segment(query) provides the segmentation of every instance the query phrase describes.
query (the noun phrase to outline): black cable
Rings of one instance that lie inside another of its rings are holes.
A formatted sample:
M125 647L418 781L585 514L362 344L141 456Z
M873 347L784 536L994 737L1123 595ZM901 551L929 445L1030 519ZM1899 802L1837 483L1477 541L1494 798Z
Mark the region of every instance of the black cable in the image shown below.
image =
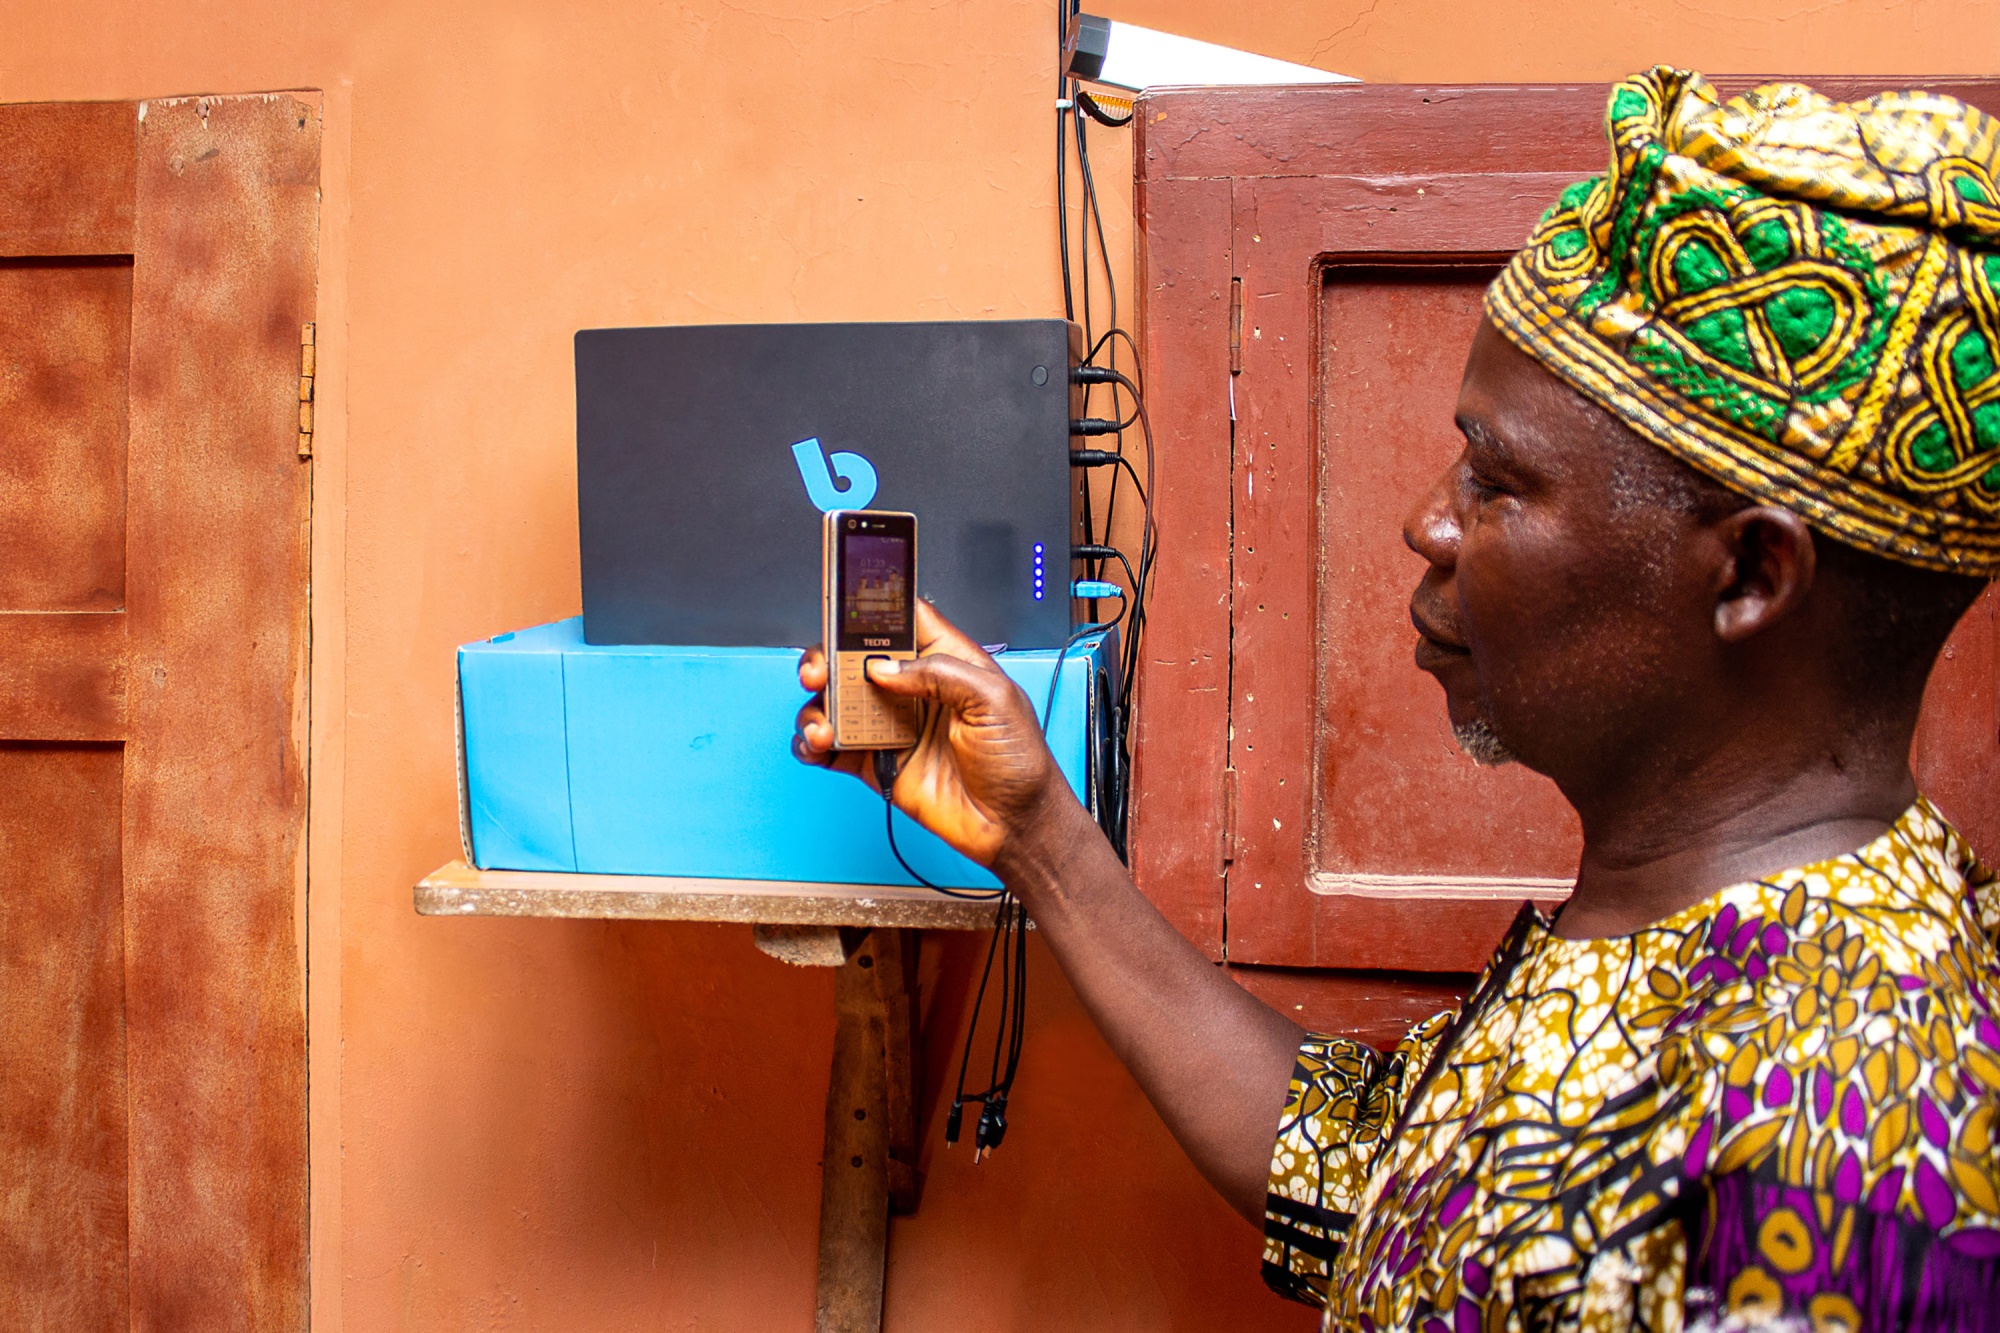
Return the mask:
M999 909L995 933L1001 936L1000 968L1001 986L998 1008L1001 1018L995 1037L987 1090L979 1096L981 1101L987 1101L998 1092L1003 1046L1008 1036L1009 1024L1014 1012L1014 957L1016 941L1011 903L1003 903Z
M1085 417L1072 421L1072 435L1119 435L1137 423L1136 405L1133 414L1119 420L1115 412L1112 418L1097 418ZM1109 380L1095 381L1083 379L1087 391L1095 383L1108 383L1112 385L1115 394L1119 386L1117 381ZM1114 397L1114 408L1118 404Z
M1146 444L1146 476L1140 493L1145 510L1139 566L1140 586L1134 589L1135 605L1129 608L1128 639L1123 657L1130 664L1121 681L1120 708L1128 708L1138 659L1138 642L1144 625L1152 567L1158 555L1158 527L1151 500L1156 471L1156 447L1143 397L1132 380L1113 370L1112 375L1133 394L1137 413ZM1134 485L1140 486L1135 472Z
M1072 114L1078 161L1078 169L1084 191L1084 202L1082 270L1087 294L1089 277L1089 244L1093 224L1097 241L1100 266L1104 275L1109 307L1108 323L1111 328L1118 328L1118 315L1116 286L1104 234L1102 214L1094 186L1094 173L1089 158L1086 126L1084 117ZM1114 475L1106 506L1105 529L1107 538L1113 533L1119 488L1118 478ZM1086 319L1085 338L1094 346L1099 345L1094 330ZM1113 419L1119 418L1116 387L1113 391ZM1116 346L1112 350L1112 370L1116 369ZM1072 101L1079 94L1072 90ZM1086 409L1090 391L1086 390ZM1122 451L1122 426L1120 446Z
M888 844L899 865L918 885L952 897L980 901L1000 901L1007 897L1008 890L965 890L935 884L914 869L900 851L895 834L893 789L900 771L900 763L894 750L882 749L871 752L875 778L885 804L885 828ZM1063 665L1070 650L1086 636L1115 627L1119 620L1101 624L1088 624L1072 632L1058 653L1038 723L1045 738L1052 718L1053 704ZM1120 594L1120 603L1129 604L1129 599Z
M1109 382L1126 390L1133 397L1133 413L1131 419L1139 424L1148 441L1148 478L1142 483L1136 472L1132 473L1135 486L1139 486L1142 500L1150 494L1153 463L1151 452L1151 431L1142 393L1131 379L1115 369L1093 368ZM1122 433L1122 426L1115 431L1109 428L1109 424L1086 418L1071 423L1072 434L1081 436ZM1129 460L1123 455L1122 446L1116 451L1092 451L1097 453L1116 452L1120 461L1130 468ZM1149 530L1155 525L1148 505L1146 520Z
M996 1035L987 1089L980 1093L964 1094L962 1083L966 1062L962 1060L960 1088L954 1098L954 1115L962 1120L962 1106L965 1101L979 1101L983 1106L976 1130L976 1160L999 1146L1007 1130L1006 1107L1019 1070L1025 1039L1025 1004L1027 972L1026 916L1017 899L1001 907L1004 921L996 926L996 937L1003 929L1007 937L1001 947L1002 994L999 1002L1003 1017ZM948 1117L948 1130L952 1127L953 1117Z
M1090 259L1090 202L1093 190L1093 183L1088 168L1086 118L1071 111L1070 122L1076 142L1078 175L1084 194L1079 221L1079 254L1082 283L1085 342L1094 340L1096 326L1092 318ZM1073 103L1081 88L1080 81L1072 80L1070 97ZM1115 308L1108 323L1116 325Z
M1024 1045L1026 980L1026 922L1024 910L1014 901L1005 927L1011 947L1002 946L1002 1029L996 1033L989 1087L982 1093L965 1096L961 1100L978 1100L983 1104L976 1130L976 1161L1000 1146L1007 1130L1006 1109L1018 1071Z
M1061 669L1069 651L1079 642L1090 634L1103 632L1117 626L1119 620L1108 622L1087 624L1072 632L1059 652L1051 676L1040 718L1041 727L1045 738L1053 710L1053 705L1060 679ZM1121 596L1120 603L1127 603L1127 599ZM1123 606L1120 619L1123 619Z
M1136 378L1143 360L1132 334L1118 326L1116 283L1104 230L1101 202L1095 190L1086 118L1092 110L1082 105L1082 90L1073 79L1062 86L1071 121L1067 138L1074 141L1082 198L1081 277L1085 291L1085 337L1089 349L1083 363L1098 374L1076 376L1085 386L1085 412L1093 385L1104 382L1112 387L1113 409L1110 417L1122 466L1112 477L1103 518L1106 544L1116 530L1119 498L1128 475L1144 509L1138 568L1120 556L1130 590L1113 625L1123 623L1125 636L1119 649L1120 681L1110 720L1116 731L1117 802L1125 801L1131 761L1129 725L1152 573L1158 554L1158 529L1152 499L1155 468L1154 443L1140 384L1118 370L1118 341L1123 341L1133 360ZM1067 142L1058 134L1058 199L1067 315L1074 319L1075 307L1070 295L1074 265L1069 251ZM1091 578L1102 580L1107 557L1097 553L1117 548L1097 545L1092 479L1087 471L1082 478L1084 545L1094 548L1084 561ZM1090 246L1094 235L1105 285L1109 328L1100 335L1094 330L1089 296ZM1147 470L1143 481L1124 454L1123 433L1136 419L1147 441ZM1059 0L1059 25L1066 47L1070 27L1081 0ZM1130 415L1119 401L1121 389L1134 399ZM1124 812L1118 811L1111 820L1114 830L1122 825ZM1088 604L1094 622L1097 610L1095 598ZM1095 364L1108 351L1108 367ZM1122 850L1123 836L1119 832L1113 840Z
M1072 381L1086 386L1086 412L1088 407L1089 386L1101 383L1114 384L1114 418L1118 409L1115 371L1089 364L1113 334L1123 331L1114 329L1098 339L1082 364L1072 371ZM1094 433L1084 427L1086 421L1099 428L1095 433L1114 433L1119 437L1117 451L1073 451L1071 462L1074 467L1081 461L1077 455L1081 453L1093 456L1093 462L1083 463L1088 467L1098 461L1109 463L1122 451L1122 434L1132 421L1092 422L1087 417L1080 421L1072 421L1072 435ZM1096 546L1091 499L1090 475L1086 472L1081 480L1085 509L1082 537L1085 545ZM1115 521L1117 478L1114 474L1112 495L1107 500L1106 521L1106 537L1111 536L1111 524ZM1103 557L1088 557L1087 576L1100 581L1103 576ZM1094 598L1089 605L1090 618L1095 620L1098 614Z
M1084 467L1120 465L1130 476L1143 504L1150 508L1147 497L1149 492L1128 457L1120 451L1096 450L1071 450L1072 466Z
M877 783L885 802L885 832L889 847L903 871L921 886L954 898L982 901L994 901L1004 896L1005 890L965 890L934 884L914 869L900 851L895 834L893 788L900 769L895 751L883 749L873 752L873 763Z
M1011 1090L1017 1074L1024 1042L1026 981L1027 976L1026 925L1025 911L1016 900L1013 905L1016 942L1015 956L1016 976L1014 988L1015 1009L1004 1077L997 1087L1003 1101Z
M1076 140L1079 172L1084 189L1086 225L1094 222L1101 268L1106 281L1108 305L1108 325L1116 328L1118 324L1115 284L1103 228L1103 221L1094 186L1094 176L1089 165L1086 118L1072 114L1071 119ZM1083 266L1086 293L1088 289L1089 230L1084 233ZM1086 325L1086 341L1094 341L1094 332Z
M1076 100L1076 105L1099 124L1109 128L1122 128L1130 125L1134 117L1134 112L1128 110L1122 117L1106 108L1098 98L1087 92L1080 92Z
M1131 697L1135 684L1149 594L1149 578L1158 553L1158 527L1151 500L1151 483L1155 467L1154 445L1141 387L1114 367L1085 364L1071 374L1076 382L1088 384L1106 383L1126 389L1134 399L1133 416L1138 419L1147 439L1148 477L1142 482L1123 450L1121 434L1117 450L1072 450L1072 465L1093 466L1119 464L1139 493L1143 509L1141 553L1137 578L1133 578L1128 564L1128 584L1132 589L1131 604L1122 610L1127 634L1120 646L1120 685L1114 715L1118 729L1117 751L1127 772L1131 764L1129 726ZM1129 347L1137 347L1127 331L1113 328L1093 343L1092 357L1116 339L1123 339ZM1103 557L1099 553L1116 549L1087 542L1091 549L1083 558L1090 561L1094 577L1102 578ZM1092 421L1087 428L1072 427L1082 434L1111 434L1110 423ZM1107 523L1115 521L1116 483L1124 478L1114 473L1114 488L1107 507ZM1119 821L1113 818L1114 832Z
M1083 364L1087 366L1093 366L1101 350L1115 338L1124 340L1130 350L1136 364L1140 359L1139 350L1132 335L1122 327L1113 327L1099 337L1086 354ZM1110 369L1112 373L1116 373L1115 363Z
M1075 317L1071 270L1067 202L1067 176L1066 145L1068 133L1064 118L1067 113L1063 104L1068 99L1068 80L1061 66L1069 35L1069 6L1065 1L1058 4L1058 71L1056 117L1056 173L1058 226L1065 318L1072 321Z
M962 1120L962 1106L967 1099L964 1089L970 1058L1000 936L999 922L996 917L995 929L989 940L989 949L976 996L971 1020L963 1050L953 1101L947 1117L945 1139L947 1146L954 1145L958 1139ZM1004 890L1001 911L1005 911Z
M1129 333L1118 327L1116 287L1104 235L1101 209L1096 196L1093 171L1088 158L1088 143L1078 124L1079 169L1085 184L1086 208L1093 223L1109 301L1111 328L1092 342L1091 362L1108 344L1110 366L1094 368L1106 374L1113 387L1113 417L1116 421L1117 451L1139 492L1146 524L1152 525L1151 485L1142 485L1124 455L1123 434L1143 412L1143 397L1136 383L1118 371L1115 337L1122 336L1137 359L1137 348ZM1123 682L1129 680L1137 664L1138 630L1142 617L1133 614L1125 644L1121 645L1121 704L1128 699ZM1114 472L1106 503L1104 525L1107 541L1115 531L1122 477ZM1127 418L1118 401L1120 386L1133 397L1133 411ZM1134 602L1144 605L1144 585L1133 583ZM1088 272L1088 231L1085 237L1085 268ZM1102 578L1102 561L1093 570L1093 577ZM1148 568L1142 543L1141 573ZM1098 375L1089 378L1103 382Z
M1143 505L1141 552L1137 578L1133 587L1133 604L1127 608L1128 637L1121 647L1122 678L1120 688L1120 709L1129 704L1131 684L1138 664L1139 636L1143 629L1147 595L1147 585L1158 548L1157 521L1150 498L1155 469L1154 445L1147 408L1136 384L1117 370L1095 367L1077 371L1076 378L1083 382L1107 382L1122 386L1134 396L1135 412L1147 440L1147 474L1143 482L1122 448L1118 451L1083 449L1071 451L1072 465L1089 467L1117 464L1130 475ZM1072 422L1072 432L1085 435L1110 433L1101 422Z
M975 1130L975 1161L999 1144L1006 1131L1005 1108L1019 1065L1024 1039L1026 975L1026 912L1005 886L999 893L994 929L961 1056L961 1066L946 1123L945 1139L948 1146L956 1143L962 1126L964 1104L973 1101L981 1103L981 1114ZM981 1093L966 1094L965 1081L997 952L1002 964L1001 1017L996 1029L989 1087ZM1072 633L1058 653L1039 722L1045 737L1062 668L1070 649L1088 635L1111 627L1092 623Z
M1017 952L1016 1007L1006 1075L1001 1090L1003 1100L1010 1093L1017 1075L1025 1039L1025 1028L1027 977L1027 919L1025 910L1016 899L1014 903Z
M1125 571L1127 585L1136 596L1139 584L1131 563L1122 550L1108 545L1080 544L1072 548L1073 557L1085 559L1094 559L1101 565L1104 560L1116 559Z
M1092 349L1086 359L1092 362L1115 332L1131 344L1131 336L1119 329L1116 285L1104 231L1101 204L1095 190L1085 118L1076 111L1085 95L1076 80L1059 81L1057 167L1059 234L1064 282L1066 318L1075 319L1067 205L1069 172L1061 116L1070 115L1070 134L1075 140L1079 175L1084 194L1080 265L1084 334ZM1095 231L1100 269L1104 278L1111 330L1101 337L1095 333L1090 286L1090 238ZM1082 478L1083 534L1087 542L1095 542L1096 513L1091 478ZM1081 5L1059 3L1059 53L1066 51L1071 24ZM1104 517L1107 538L1114 528L1120 480L1114 475ZM1118 388L1113 386L1113 420L1123 418ZM1087 570L1092 578L1102 578L1102 561ZM1124 418L1116 429L1121 433L1133 423ZM1098 611L1093 600L1089 610L1094 620ZM1116 369L1116 348L1112 348L1112 369ZM1085 400L1087 409L1092 390L1086 387Z
M1025 910L1004 885L999 894L994 930L978 990L945 1133L947 1145L957 1141L966 1100L981 1101L981 1114L975 1134L976 1160L999 1145L1006 1131L1006 1104L1019 1069L1025 1034L1027 951ZM1061 69L1059 56L1056 147L1058 235L1066 319L1076 321L1080 276L1083 335L1092 346L1091 361L1115 332L1132 345L1131 336L1117 329L1116 290L1088 157L1087 134L1077 110L1080 86ZM1091 598L1092 622L1071 633L1058 653L1039 721L1045 737L1068 651L1084 638L1130 620L1135 602L1142 603L1148 546L1143 542L1137 571L1120 551L1115 553L1133 586L1129 595L1121 592L1119 616L1110 623L1097 623ZM968 1098L964 1085L996 954L1001 960L1002 990L988 1090ZM1070 251L1067 144L1072 132L1076 140L1080 176L1085 191L1081 264L1073 268ZM1113 330L1099 339L1093 326L1089 265L1090 234L1094 226ZM1144 410L1131 381L1121 375L1112 386L1112 428L1119 436L1122 461L1122 433L1132 425L1118 401L1120 383L1135 397L1135 415ZM1064 51L1081 0L1058 0L1058 52ZM1094 516L1089 473L1082 476L1083 534L1086 544L1095 546ZM892 775L882 786L887 799L893 784L894 762L877 759L877 772ZM1115 508L1119 477L1115 471L1106 515L1107 533ZM889 838L894 851L893 800L884 800L890 810ZM897 861L920 883L929 883L909 867L897 850ZM1135 488L1150 492L1126 460ZM1142 499L1151 531L1151 505ZM1097 558L1095 573L1101 577L1103 557ZM1111 369L1116 373L1116 347L1112 348Z

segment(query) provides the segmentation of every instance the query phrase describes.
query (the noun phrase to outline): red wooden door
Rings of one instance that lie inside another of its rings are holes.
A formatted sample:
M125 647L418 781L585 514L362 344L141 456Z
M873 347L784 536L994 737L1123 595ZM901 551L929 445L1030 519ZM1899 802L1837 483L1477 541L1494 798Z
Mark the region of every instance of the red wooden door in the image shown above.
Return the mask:
M0 1328L297 1329L305 1324L305 1078L302 913L309 464L300 459L300 340L314 300L319 123L316 106L284 96L170 102L0 106Z
M1462 973L1479 966L1523 897L1556 897L1565 889L1580 844L1574 818L1549 782L1523 770L1477 770L1452 744L1436 685L1411 665L1407 601L1422 566L1399 540L1403 512L1459 449L1452 408L1484 285L1564 185L1605 169L1604 87L1344 86L1151 94L1140 102L1138 151L1142 345L1159 434L1161 558L1136 718L1142 740L1133 820L1139 882L1186 932L1234 966ZM2000 851L2000 778L1994 600L1990 595L1961 630L1935 680L1917 752L1919 779L1980 845ZM1376 1001L1382 1023L1341 1015L1348 1025L1384 1037L1413 1009L1408 1001ZM1974 104L2000 108L2000 83L1979 81L1943 86ZM1865 96L1879 81L1818 80L1833 96Z

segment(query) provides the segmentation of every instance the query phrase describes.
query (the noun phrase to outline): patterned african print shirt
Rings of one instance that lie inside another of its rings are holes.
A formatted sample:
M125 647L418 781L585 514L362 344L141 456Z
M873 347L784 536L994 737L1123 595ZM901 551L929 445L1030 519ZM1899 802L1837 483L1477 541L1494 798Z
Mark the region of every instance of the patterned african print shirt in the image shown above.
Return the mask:
M1325 1329L1473 1333L1505 1330L1739 1328L1779 1316L1777 1328L1837 1331L2000 1327L2000 1026L1993 1007L2000 996L2000 885L1932 806L1920 799L1885 835L1855 853L1730 888L1627 938L1562 940L1528 907L1462 1009L1419 1024L1390 1055L1352 1041L1314 1035L1301 1047L1275 1150L1266 1222L1265 1279L1280 1293L1326 1307Z

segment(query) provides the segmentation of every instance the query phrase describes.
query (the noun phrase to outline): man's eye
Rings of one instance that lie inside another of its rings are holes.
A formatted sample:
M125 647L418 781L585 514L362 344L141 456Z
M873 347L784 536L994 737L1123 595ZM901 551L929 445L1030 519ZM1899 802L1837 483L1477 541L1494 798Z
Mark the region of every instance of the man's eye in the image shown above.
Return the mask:
M1504 487L1483 476L1474 470L1467 474L1468 487L1478 497L1483 500L1497 498L1508 493Z

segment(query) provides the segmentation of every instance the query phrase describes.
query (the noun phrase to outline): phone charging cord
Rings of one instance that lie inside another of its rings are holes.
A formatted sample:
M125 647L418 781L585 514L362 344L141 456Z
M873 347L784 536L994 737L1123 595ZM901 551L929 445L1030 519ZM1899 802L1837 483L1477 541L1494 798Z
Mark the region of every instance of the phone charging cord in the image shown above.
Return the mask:
M979 1101L982 1110L975 1131L975 1163L1000 1145L1007 1129L1006 1107L1020 1062L1025 1013L1026 983L1026 914L1008 890L967 892L934 884L911 867L897 845L894 824L893 787L901 769L894 750L876 750L872 758L875 780L884 798L886 834L890 848L904 872L921 885L954 898L997 902L998 910L963 1052L953 1101L947 1117L945 1140L948 1147L959 1139L965 1101ZM1004 938L1008 946L1001 953L1002 995L998 1030L994 1033L994 1078L986 1092L966 1095L965 1082L988 984L992 976L996 948Z
M893 789L900 770L896 751L883 749L873 751L873 769L877 785L884 799L886 836L889 847L904 872L919 885L950 897L979 901L997 901L1004 896L1004 891L966 891L935 884L912 867L898 847L894 822Z

